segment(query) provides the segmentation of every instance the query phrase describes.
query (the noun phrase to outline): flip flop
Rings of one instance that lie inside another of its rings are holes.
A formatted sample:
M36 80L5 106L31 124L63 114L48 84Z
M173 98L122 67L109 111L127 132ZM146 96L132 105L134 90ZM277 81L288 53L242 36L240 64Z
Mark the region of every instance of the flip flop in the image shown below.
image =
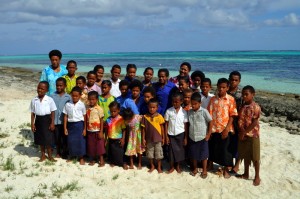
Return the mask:
M237 175L235 176L236 178L248 180L250 178L245 176L246 175L240 174L242 175Z

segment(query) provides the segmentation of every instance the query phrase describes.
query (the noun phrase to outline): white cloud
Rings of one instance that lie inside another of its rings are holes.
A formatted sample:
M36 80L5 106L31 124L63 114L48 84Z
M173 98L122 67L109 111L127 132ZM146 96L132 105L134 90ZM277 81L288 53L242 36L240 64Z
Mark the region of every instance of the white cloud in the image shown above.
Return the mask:
M265 24L269 26L296 26L300 25L300 17L298 16L294 13L291 13L285 16L281 19L268 19L264 21L264 25Z

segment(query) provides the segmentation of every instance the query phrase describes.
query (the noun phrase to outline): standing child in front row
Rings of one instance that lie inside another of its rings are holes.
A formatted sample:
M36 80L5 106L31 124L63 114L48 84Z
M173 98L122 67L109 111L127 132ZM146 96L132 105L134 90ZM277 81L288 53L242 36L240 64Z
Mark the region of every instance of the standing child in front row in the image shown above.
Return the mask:
M258 186L261 180L259 175L260 159L260 146L259 123L259 119L261 111L260 106L256 103L255 103L253 99L255 95L255 89L251 86L248 85L243 88L242 93L242 98L244 103L239 111L239 117L238 121L239 135L238 149L239 157L242 161L244 158L244 174L237 176L244 179L249 179L249 167L252 161L254 164L255 172L255 176L253 182L253 186Z
M207 177L207 161L209 154L208 141L211 135L211 131L210 131L212 123L212 119L207 109L201 108L201 96L199 92L195 92L191 97L191 102L192 110L188 111L189 127L189 139L188 146L189 150L188 154L192 164L192 170L190 173L193 177L198 173L197 166L197 162L200 161L202 162L202 171L200 177L204 179Z
M49 87L49 83L45 81L40 81L37 87L37 92L38 96L32 99L30 106L31 116L31 129L34 134L34 144L40 145L41 151L41 157L39 160L40 163L46 159L45 150L47 148L48 158L51 161L56 161L52 156L52 152L51 145L54 144L54 132L55 128L54 121L56 106L52 98L46 95L48 91Z
M86 142L85 138L86 134L86 124L85 120L86 116L86 109L84 103L80 101L82 90L77 86L72 89L71 94L72 101L71 102L67 102L63 110L64 116L64 130L65 134L67 137L69 153L70 156L73 157L75 156L79 158L80 165L84 165L85 163L83 157L86 153ZM70 161L69 159L68 162Z
M105 144L103 130L103 116L104 118L103 109L97 104L98 100L98 94L96 91L92 91L88 93L88 97L89 105L87 109L86 119L87 135L87 155L93 160L88 164L92 167L95 163L96 158L99 157L99 167L103 167L104 163L103 154L105 154Z
M173 107L169 108L166 112L164 117L165 121L165 137L166 143L169 147L169 158L170 168L168 172L168 174L172 173L175 169L174 168L175 165L177 173L181 173L181 170L180 165L181 161L185 160L185 151L184 146L188 145L187 144L187 124L188 120L187 113L181 106L181 105L183 101L183 97L182 93L178 92L177 92L172 95L172 103Z
M124 171L128 169L128 167L124 159L124 155L125 133L126 127L124 121L124 120L120 114L120 104L115 101L114 101L110 103L109 107L110 111L110 115L107 119L105 123L106 131L106 137L108 140L108 157L110 162L110 166L116 166L114 165L123 166Z
M163 151L162 146L164 143L164 121L165 123L163 116L157 112L158 108L158 103L159 103L156 99L152 98L148 103L148 109L149 113L145 114L142 119L141 123L142 131L142 136L143 144L144 148L146 145L146 155L150 162L150 169L147 171L150 173L155 169L154 162L154 158L157 162L157 169L158 173L162 173L161 164L161 159L163 159Z

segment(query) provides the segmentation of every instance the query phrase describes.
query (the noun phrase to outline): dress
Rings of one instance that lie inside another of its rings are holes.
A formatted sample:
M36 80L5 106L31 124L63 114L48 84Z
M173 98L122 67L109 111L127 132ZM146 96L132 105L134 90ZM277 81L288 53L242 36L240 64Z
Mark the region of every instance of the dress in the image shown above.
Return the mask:
M142 154L144 152L144 148L142 148L142 144L141 125L141 120L142 116L136 114L130 123L128 123L129 129L128 141L127 148L125 154L125 155L130 156L138 154Z
M49 84L49 89L47 95L52 95L56 90L56 81L58 78L63 76L67 74L68 72L65 65L60 65L60 70L59 72L55 72L52 68L52 66L50 65L43 69L40 79L40 81L47 81Z

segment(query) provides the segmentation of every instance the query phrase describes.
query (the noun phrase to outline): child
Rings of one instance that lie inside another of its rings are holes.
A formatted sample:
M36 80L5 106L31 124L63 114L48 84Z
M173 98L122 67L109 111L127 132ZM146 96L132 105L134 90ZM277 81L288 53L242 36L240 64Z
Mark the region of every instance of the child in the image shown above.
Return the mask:
M150 100L150 99L155 98L156 98L156 93L154 88L149 86L150 87L145 87L143 91L143 99L142 103L139 108L140 115L144 115L148 113L149 113L148 108L148 104ZM160 114L163 114L162 110L159 104L158 106L158 110L156 111Z
M141 92L143 88L143 83L138 80L134 80L130 83L129 87L131 92L131 98L135 103L139 111L141 106L143 101L143 95L142 97Z
M80 165L84 165L85 163L83 157L86 153L86 142L85 138L86 134L86 124L85 120L86 116L86 109L84 103L80 101L81 93L82 95L82 90L77 86L72 89L71 94L72 100L71 102L67 102L63 110L64 116L64 132L67 137L68 144L69 154L72 157L77 156L79 159ZM67 160L68 163L71 160Z
M99 87L101 87L101 84L104 72L104 67L101 65L97 65L93 68L95 69L93 70L96 74L96 80L95 84Z
M149 86L151 86L153 82L152 81L153 76L154 72L153 68L149 67L147 67L144 71L143 76L144 74L144 80L142 82L144 86L144 87Z
M201 107L205 108L206 110L208 105L210 101L210 100L214 95L210 93L211 87L211 80L208 78L204 78L203 80L202 78L200 89L201 87L201 93L200 91L201 99Z
M103 120L106 121L106 119L110 116L109 105L111 102L115 101L115 97L110 94L110 92L112 85L111 81L107 80L103 80L101 84L101 87L102 93L99 97L98 103L103 110L104 114L104 116Z
M191 160L192 164L192 170L190 173L193 177L198 173L197 166L197 161L202 161L202 171L200 177L204 179L207 177L207 161L209 153L208 145L208 141L211 135L211 130L210 126L212 125L212 119L207 109L201 108L201 96L198 91L192 94L191 98L192 110L188 111L189 129L189 142L188 146L189 150L188 155Z
M97 104L98 100L98 94L96 91L92 91L88 93L88 96L89 106L86 113L86 117L87 137L87 155L93 160L88 164L92 167L95 163L96 157L99 156L99 167L103 167L104 163L103 154L105 154L105 146L103 130L103 116L104 118L103 109Z
M70 60L69 62L68 60L67 66L68 74L62 77L66 79L66 93L69 94L70 94L70 93L72 89L72 88L76 86L76 81L77 75L75 73L77 69L77 65L76 61L72 60Z
M179 87L178 87L180 92L184 92L182 91L189 88L189 86L190 82L188 77L184 76L179 78L179 84L178 82Z
M86 89L89 94L90 91L94 91L98 92L98 95L101 95L101 88L95 83L96 81L97 76L95 72L93 71L89 71L87 74L87 83L85 87L83 88Z
M201 71L197 70L193 72L191 76L192 81L193 83L191 87L192 88L194 92L200 92L200 86L202 81L205 77L205 74Z
M126 149L125 155L130 157L130 164L129 169L133 169L133 158L134 156L138 156L138 167L139 171L142 167L142 155L144 151L144 149L142 146L141 124L141 118L143 118L139 115L134 115L134 114L130 108L128 108L123 111L123 118L125 122L125 123L128 127L128 133L127 131L128 137L128 141Z
M173 107L169 108L166 112L164 117L165 121L165 134L166 144L169 145L169 156L170 168L168 172L168 174L172 173L174 170L174 164L176 164L176 171L181 174L180 162L184 160L185 160L185 151L184 146L186 146L187 142L187 124L188 120L187 113L181 106L183 102L183 97L182 93L178 92L177 92L173 94L172 99L172 103Z
M168 108L171 107L171 96L173 92L177 89L176 85L170 81L168 81L169 75L169 70L164 68L163 69L159 69L158 74L159 81L153 84L153 86L156 91L156 95L159 102L160 107L161 106L163 115Z
M47 148L48 158L49 160L55 162L54 158L52 156L52 152L51 145L54 144L54 134L53 132L55 129L54 121L56 106L52 98L47 96L46 94L49 88L49 83L46 81L40 81L37 87L37 92L38 96L32 99L30 106L31 114L31 129L34 134L34 142L36 145L40 145L41 151L41 157L39 160L40 163L46 159L45 150Z
M225 179L231 177L228 169L233 166L233 159L232 152L230 147L231 143L230 143L232 135L234 132L232 121L233 123L233 117L237 116L236 104L234 98L227 94L229 87L229 81L225 78L220 78L217 83L218 95L211 98L210 102L208 106L208 110L212 118L212 123L213 123L210 127L209 132L213 132L211 138L209 142L209 169L213 168L212 167L214 162L224 167L223 174Z
M150 173L155 169L154 162L154 158L157 162L157 169L158 173L162 173L161 164L161 159L163 159L163 151L162 146L164 143L164 119L162 115L157 112L158 106L158 101L155 99L151 99L148 104L149 113L143 116L141 123L142 131L143 148L144 147L146 147L146 155L150 162L150 169L147 171Z
M116 100L120 105L121 109L121 113L125 108L131 108L131 109L134 113L135 114L139 114L138 109L138 108L135 103L130 97L130 95L128 91L129 89L129 85L130 83L126 80L122 80L119 85L119 88L121 92L121 96L119 96Z
M127 170L128 168L127 164L124 161L124 153L125 133L126 127L123 119L120 115L120 104L115 101L114 101L109 104L110 114L111 114L107 119L105 123L106 129L106 133L108 140L108 157L110 161L110 166L118 165L119 166L123 166L123 170Z
M62 77L61 77L56 80L56 91L55 93L51 95L56 105L57 109L55 112L55 122L54 120L55 128L55 142L57 151L56 158L65 157L67 154L67 138L64 133L63 120L64 122L63 115L63 109L66 103L71 101L71 99L70 95L65 92L66 86L66 79Z
M179 75L175 77L170 78L170 81L176 85L176 87L179 87L179 78L182 77L187 77L189 79L190 83L191 86L192 82L192 81L189 75L189 73L191 70L191 64L187 62L183 62L180 66L179 73Z
M182 106L185 111L190 111L188 110L192 109L191 104L191 97L193 93L193 90L189 88L184 90L183 91L183 102Z
M260 159L260 146L259 119L261 111L260 106L256 103L255 103L253 99L255 95L255 89L251 86L248 85L243 88L242 93L242 98L244 103L239 112L238 126L239 128L239 136L238 151L240 160L244 160L244 174L237 176L244 179L249 179L249 168L251 161L254 163L255 172L255 176L253 182L253 186L258 186L261 180L259 175Z
M136 72L137 68L135 64L128 64L126 68L126 75L124 80L127 80L129 82L133 81L136 77Z
M121 67L117 64L113 66L111 70L111 77L110 81L112 82L112 86L110 92L110 94L116 98L120 96L121 94L120 90L119 89L119 84L121 80L119 79L121 72Z
M76 86L78 86L82 91L82 93L80 99L86 106L88 103L88 95L87 95L88 93L86 89L85 90L86 82L86 78L84 76L80 76L76 78Z

